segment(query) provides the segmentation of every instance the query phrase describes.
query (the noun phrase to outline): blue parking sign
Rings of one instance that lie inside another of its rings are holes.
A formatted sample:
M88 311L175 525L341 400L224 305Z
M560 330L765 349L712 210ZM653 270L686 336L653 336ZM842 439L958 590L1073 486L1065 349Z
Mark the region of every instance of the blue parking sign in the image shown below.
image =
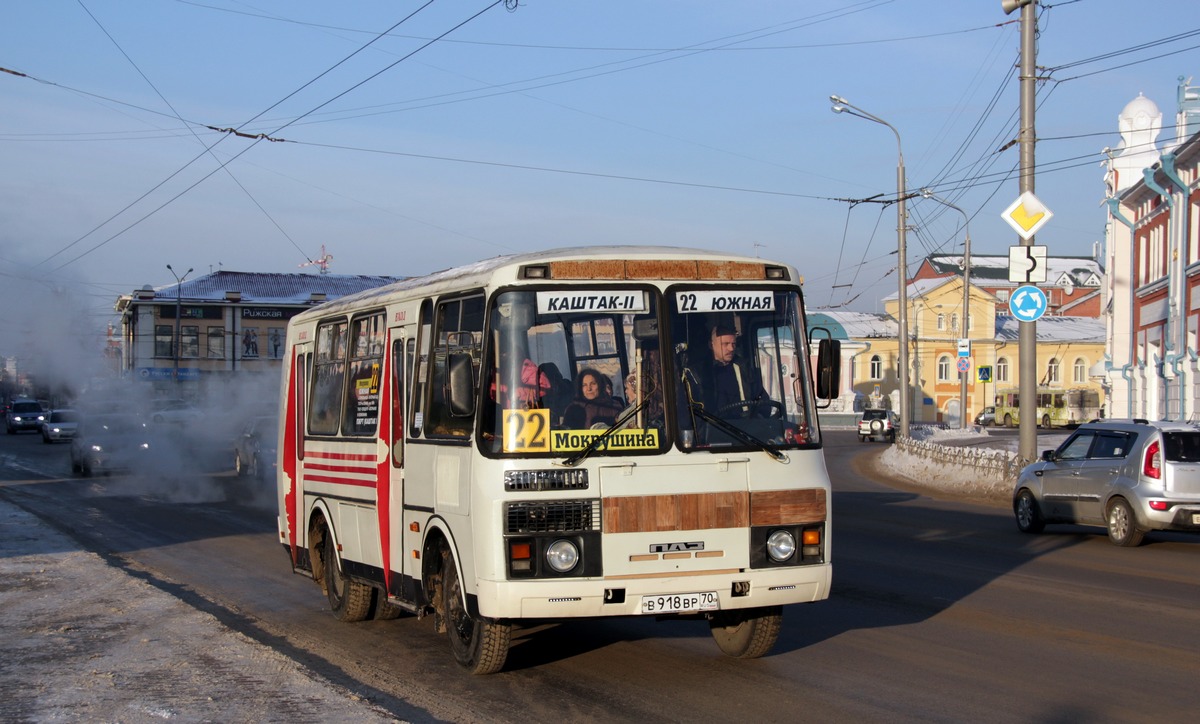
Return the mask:
M992 375L992 366L978 366L977 371L978 381L983 382L990 382Z

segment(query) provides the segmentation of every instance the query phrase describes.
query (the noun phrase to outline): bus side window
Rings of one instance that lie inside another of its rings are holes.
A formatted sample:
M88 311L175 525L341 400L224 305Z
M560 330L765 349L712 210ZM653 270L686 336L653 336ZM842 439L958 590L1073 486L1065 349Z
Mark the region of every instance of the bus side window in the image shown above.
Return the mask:
M350 346L349 386L346 395L342 427L344 434L362 436L374 435L377 427L379 412L380 377L383 362L384 314L379 313L355 319L351 325L352 342Z
M391 412L390 416L391 426L390 434L393 467L403 466L404 448L404 432L405 424L404 403L416 340L399 338L393 341L390 367L391 375Z
M419 334L417 345L419 356L415 361L409 360L413 374L409 411L410 419L409 436L415 438L421 435L424 424L424 413L426 409L431 341L432 337L432 303L427 299L421 303Z
M347 323L343 320L338 322L322 324L317 331L317 346L310 401L308 424L310 434L327 435L337 435L342 408L346 365L346 349Z
M480 365L483 327L483 296L478 295L444 302L438 305L433 336L435 345L431 355L430 401L426 423L426 436L431 437L468 437L473 427L474 414L463 414L463 409L451 410L450 401L451 363L455 364L456 371L461 371L464 364L470 366L468 374L472 382L477 385Z

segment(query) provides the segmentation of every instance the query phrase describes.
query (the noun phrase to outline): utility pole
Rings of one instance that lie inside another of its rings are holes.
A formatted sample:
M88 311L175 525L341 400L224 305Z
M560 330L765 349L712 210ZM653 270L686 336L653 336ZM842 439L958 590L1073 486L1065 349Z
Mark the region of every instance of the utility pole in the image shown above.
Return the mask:
M1020 126L1018 139L1020 152L1020 193L1034 193L1035 155L1035 140L1036 45L1035 41L1037 0L1001 0L1002 7L1006 15L1021 8L1020 109ZM1037 434L1037 377L1036 322L1019 321L1019 441L1018 456L1025 460L1036 460ZM1033 246L1035 241L1032 235L1019 241L1024 246Z
M169 263L166 267L176 279L176 297L175 326L173 342L173 383L178 387L179 379L179 368L181 352L181 289L182 283L193 270L191 267L180 277L174 270Z

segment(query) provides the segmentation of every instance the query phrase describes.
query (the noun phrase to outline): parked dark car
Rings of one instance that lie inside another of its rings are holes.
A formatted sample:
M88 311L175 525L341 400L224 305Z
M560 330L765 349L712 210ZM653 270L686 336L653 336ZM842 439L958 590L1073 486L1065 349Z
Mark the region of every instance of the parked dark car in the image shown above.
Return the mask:
M1055 450L1044 451L1041 461L1029 465L1021 472L1013 494L1013 508L1019 530L1030 533L1040 533L1048 523L1070 523L1106 526L1110 542L1120 546L1139 546L1148 530L1200 532L1200 429L1189 423L1137 420L1106 420L1083 424Z
M274 416L261 416L252 418L246 422L235 442L234 457L235 471L239 477L250 476L260 480L274 480L277 463L276 459L277 447L278 418Z
M6 413L6 432L11 435L23 431L40 431L42 423L46 420L48 413L41 403L34 400L18 399L13 401Z

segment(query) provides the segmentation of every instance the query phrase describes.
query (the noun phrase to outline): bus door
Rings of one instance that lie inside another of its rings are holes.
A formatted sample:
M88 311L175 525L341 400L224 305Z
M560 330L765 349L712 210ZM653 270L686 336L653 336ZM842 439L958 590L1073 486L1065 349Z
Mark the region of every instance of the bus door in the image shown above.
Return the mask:
M391 327L388 331L387 375L379 429L381 458L378 462L379 470L378 511L386 584L389 595L405 601L413 601L415 597L414 577L419 578L419 570L413 569L420 562L405 554L405 550L420 549L420 532L411 532L405 524L405 434L407 403L411 396L410 383L416 348L415 324Z
M290 548L294 567L304 562L300 559L307 554L306 532L304 531L303 488L300 472L304 454L304 439L306 427L308 381L312 355L312 341L296 344L291 347L286 378L284 414L280 420L279 431L277 478L279 509L284 519L279 521L280 534L286 536L285 542Z

